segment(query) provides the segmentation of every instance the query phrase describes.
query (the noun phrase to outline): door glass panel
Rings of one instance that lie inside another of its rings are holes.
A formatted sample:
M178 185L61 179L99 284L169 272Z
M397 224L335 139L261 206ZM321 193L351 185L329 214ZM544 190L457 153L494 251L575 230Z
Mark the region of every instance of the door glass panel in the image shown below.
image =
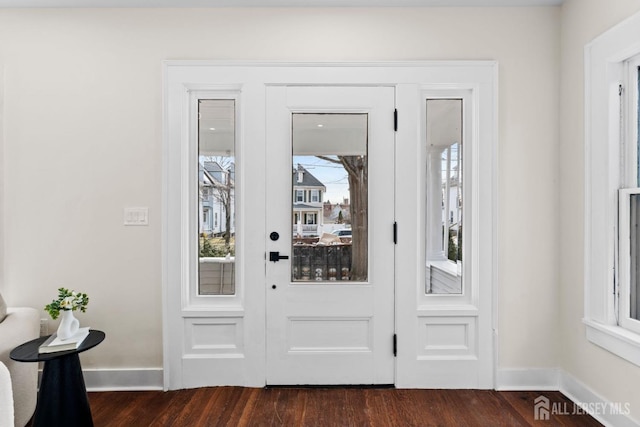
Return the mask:
M235 295L235 287L235 101L227 99L221 100L198 100L198 184L199 232L198 295Z
M367 154L368 132L368 114L319 114L297 113L292 116L292 213L292 282L368 281L368 159Z
M426 294L462 294L462 243L463 217L462 164L463 160L462 99L427 99L426 104L427 183L426 196Z

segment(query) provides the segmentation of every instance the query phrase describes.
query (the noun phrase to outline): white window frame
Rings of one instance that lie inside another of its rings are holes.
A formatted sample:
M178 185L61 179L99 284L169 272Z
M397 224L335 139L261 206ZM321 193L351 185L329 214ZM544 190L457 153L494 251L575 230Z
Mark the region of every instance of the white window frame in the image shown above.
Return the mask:
M478 299L477 290L477 285L471 283L472 271L470 262L464 263L471 260L471 243L466 243L479 238L473 234L471 214L462 234L463 248L462 262L455 261L448 259L448 234L438 226L438 230L429 229L427 224L424 234L426 245L426 237L432 233L439 233L442 239L443 246L442 248L444 259L430 259L426 253L424 261L428 271L432 267L448 274L453 280L461 280L461 291L457 293L430 293L431 285L430 280L426 276L421 297L426 305L430 304L430 300L437 300L452 304L459 300L471 303ZM479 168L469 160L473 159L472 151L474 134L473 129L473 114L474 103L472 90L467 89L445 91L424 91L421 98L421 102L423 110L421 114L425 119L427 101L440 99L447 100L461 100L462 136L459 147L467 147L462 149L463 155L470 161L461 160L463 181L462 186L463 194L461 200L467 200L468 213L472 212L472 202L469 189L474 178L471 170ZM444 223L448 216L447 209L450 205L443 193L441 204L444 214L439 213L438 219ZM428 190L424 188L422 193L423 203L426 203ZM426 144L426 133L421 141ZM426 153L422 163L427 164ZM423 172L427 174L427 168L423 166ZM447 170L445 174L450 175L451 170ZM451 151L449 147L448 157ZM426 120L424 125L426 130Z
M623 90L619 90L621 102L620 114L622 118L621 122L622 144L622 188L619 192L619 219L618 224L619 232L617 308L617 317L619 325L636 333L640 334L640 321L630 317L631 290L631 276L630 271L631 267L630 244L631 239L630 218L630 199L633 194L640 194L640 185L638 171L638 70L640 64L640 53L625 62L623 69L624 75Z
M619 246L624 230L620 229L619 189L629 187L629 176L635 162L629 162L636 150L625 141L633 141L633 127L637 128L637 98L633 107L633 87L638 85L631 82L629 70L631 64L640 53L640 12L601 35L585 47L585 277L585 307L584 320L588 340L633 363L640 366L640 331L629 327L628 322L621 322L620 299L628 294L628 275L622 272L628 265L618 256L624 248Z
M184 312L205 310L220 312L228 311L237 312L243 310L243 285L239 280L239 275L235 275L235 295L211 295L199 293L198 242L197 224L191 223L197 202L193 196L196 192L197 185L198 143L198 122L199 118L198 105L199 100L233 100L235 107L235 163L242 163L242 156L239 152L239 141L242 136L240 122L241 100L241 89L236 86L222 86L200 85L193 84L188 87L183 95L183 107L186 114L182 118L182 122L185 132L181 141L180 152L180 183L181 187L177 206L180 211L181 220L180 245L180 265L182 273L182 283L181 287L182 307ZM236 243L236 253L242 251ZM235 261L237 266L239 260L236 256ZM232 224L234 219L234 212L232 212ZM237 188L233 191L243 191ZM237 182L236 187L241 187ZM179 196L177 191L174 196Z
M617 312L618 322L620 326L631 331L640 334L640 321L630 317L631 289L631 255L630 251L631 247L630 210L630 200L632 195L640 195L640 188L627 188L619 190L619 258L618 263L619 267L618 277L619 289L617 293L619 302Z
M315 189L312 189L310 193L311 193L311 202L313 203L317 203L320 201L319 198L319 194L320 194L319 190Z
M296 192L296 203L303 203L304 201L304 190L297 189Z

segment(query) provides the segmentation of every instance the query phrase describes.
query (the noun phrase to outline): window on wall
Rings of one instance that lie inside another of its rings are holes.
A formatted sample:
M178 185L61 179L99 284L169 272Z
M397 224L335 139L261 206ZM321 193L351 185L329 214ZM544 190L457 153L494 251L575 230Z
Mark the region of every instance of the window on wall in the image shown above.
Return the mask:
M427 188L426 193L426 280L426 294L459 294L463 293L462 284L462 232L463 228L462 215L463 176L462 171L463 134L462 123L463 99L426 99Z
M638 133L639 119L638 86L640 59L640 55L625 61L624 68L626 79L620 84L618 93L620 104L619 108L621 120L620 131L621 139L621 175L622 187L619 191L619 204L618 208L619 226L619 252L618 260L619 268L617 296L617 320L620 325L636 332L640 333L640 163L638 159L640 151Z
M235 295L235 190L235 101L231 99L199 99L198 104L198 200L199 208L202 213L199 226L198 295ZM210 214L211 210L215 211L214 227L211 226Z
M640 141L639 137L640 115L639 91L640 67L640 13L600 36L586 47L585 70L586 82L585 105L586 141L585 236L585 321L588 340L640 366Z

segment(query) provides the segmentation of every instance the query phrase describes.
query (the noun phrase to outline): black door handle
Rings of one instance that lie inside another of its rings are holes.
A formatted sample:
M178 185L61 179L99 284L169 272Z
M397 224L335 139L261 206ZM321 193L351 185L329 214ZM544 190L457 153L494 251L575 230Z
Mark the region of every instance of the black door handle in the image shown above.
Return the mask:
M269 255L269 260L272 262L277 262L280 260L285 259L289 259L289 256L285 255L280 255L280 253L278 252L270 252Z

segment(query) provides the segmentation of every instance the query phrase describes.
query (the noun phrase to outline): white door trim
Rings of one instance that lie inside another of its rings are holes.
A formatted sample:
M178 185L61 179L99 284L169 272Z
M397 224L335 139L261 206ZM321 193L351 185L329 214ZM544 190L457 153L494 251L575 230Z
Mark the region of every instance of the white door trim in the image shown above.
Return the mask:
M395 85L398 90L397 105L400 112L397 144L415 144L420 138L420 122L419 91L425 85L434 90L456 89L464 85L480 87L484 126L481 179L484 190L479 195L482 204L480 238L485 240L483 259L478 271L485 295L490 301L487 314L491 329L495 332L497 275L497 63L490 61L347 62L343 63L318 63L198 61L172 61L163 62L162 251L161 250L163 311L164 387L170 389L195 386L183 380L183 364L195 361L205 373L209 363L215 363L218 376L213 375L208 385L231 384L249 386L265 385L265 344L264 339L265 293L264 272L267 232L264 221L245 221L250 215L265 206L264 188L257 187L253 193L244 195L237 208L238 225L245 224L244 240L237 244L243 247L244 264L238 274L239 302L232 308L213 299L211 304L193 306L187 302L189 275L184 273L189 260L185 258L186 227L181 224L185 214L181 207L186 189L181 183L187 171L181 161L181 147L188 143L188 110L185 105L185 94L190 88L227 90L237 86L242 110L238 112L242 128L237 150L246 162L240 179L247 179L246 170L263 177L265 172L264 96L266 84L309 85ZM187 318L207 319L214 322L234 317L239 351L234 358L217 354L202 354L197 357L185 358ZM408 291L396 294L396 314L406 307L417 308L420 261L405 274L398 269L396 283L409 283ZM405 220L408 225L420 213L416 210L396 207L400 242L410 229L402 225ZM402 319L399 314L396 320L399 336L411 336L409 329L415 331L415 318ZM497 351L492 351L490 380L483 379L477 387L487 388L493 385ZM396 385L403 387L429 387L428 379L414 383L405 382L399 374ZM416 351L416 344L400 338L400 351ZM408 178L406 168L398 168L397 182Z
M497 169L495 71L492 67L480 67L469 80L445 84L398 85L398 104L413 112L407 120L409 125L398 130L398 164L412 164L416 166L398 169L396 197L399 203L396 208L399 230L396 271L397 277L398 373L396 386L412 388L493 388L495 383L496 360L495 331L496 307L495 296L497 269ZM464 292L459 295L427 295L424 290L425 282L425 195L426 137L424 133L425 99L464 99L464 170L466 175L464 189L465 240L462 278ZM453 331L457 338L441 336L445 331Z

